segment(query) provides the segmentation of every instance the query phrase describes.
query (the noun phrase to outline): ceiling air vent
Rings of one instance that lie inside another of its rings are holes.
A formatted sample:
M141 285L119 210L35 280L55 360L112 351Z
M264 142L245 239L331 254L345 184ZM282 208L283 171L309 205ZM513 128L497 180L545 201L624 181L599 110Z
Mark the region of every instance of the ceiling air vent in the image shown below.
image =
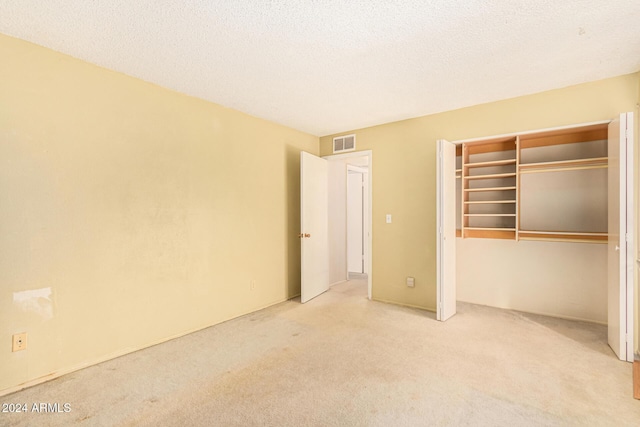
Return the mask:
M350 151L355 151L355 134L351 135L347 135L333 138L333 153L338 153Z

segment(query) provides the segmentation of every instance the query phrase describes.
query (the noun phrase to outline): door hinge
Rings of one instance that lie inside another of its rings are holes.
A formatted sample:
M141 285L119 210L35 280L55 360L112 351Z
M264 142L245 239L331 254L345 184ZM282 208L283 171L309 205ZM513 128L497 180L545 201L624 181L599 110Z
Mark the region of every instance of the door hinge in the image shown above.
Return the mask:
M631 334L626 334L625 337L626 343L631 343L633 342L633 338L632 338Z
M631 234L629 233L625 233L625 242L630 242L631 240Z

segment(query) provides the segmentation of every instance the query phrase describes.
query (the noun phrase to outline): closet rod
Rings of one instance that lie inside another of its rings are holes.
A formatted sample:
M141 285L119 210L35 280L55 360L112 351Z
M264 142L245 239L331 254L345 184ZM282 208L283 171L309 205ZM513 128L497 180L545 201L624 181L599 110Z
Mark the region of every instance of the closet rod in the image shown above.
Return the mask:
M560 168L556 167L554 168L550 168L530 169L522 169L518 172L521 174L537 173L552 172L558 172L569 171L582 170L599 169L608 168L608 165L594 165L590 166L572 167Z

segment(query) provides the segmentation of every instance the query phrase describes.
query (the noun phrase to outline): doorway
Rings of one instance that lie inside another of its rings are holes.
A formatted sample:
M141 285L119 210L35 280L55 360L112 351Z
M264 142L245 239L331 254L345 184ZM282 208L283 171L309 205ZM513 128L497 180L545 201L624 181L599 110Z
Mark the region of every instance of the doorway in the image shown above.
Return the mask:
M371 255L372 241L371 216L372 212L371 195L372 191L371 180L372 155L371 151L364 151L322 157L327 160L329 185L328 192L329 232L329 283L333 285L351 279L365 279L367 283L367 297L372 299Z
M347 260L347 279L354 278L365 278L368 272L366 266L365 259L366 255L365 248L366 224L365 208L366 200L366 193L368 177L368 168L347 164L346 210Z

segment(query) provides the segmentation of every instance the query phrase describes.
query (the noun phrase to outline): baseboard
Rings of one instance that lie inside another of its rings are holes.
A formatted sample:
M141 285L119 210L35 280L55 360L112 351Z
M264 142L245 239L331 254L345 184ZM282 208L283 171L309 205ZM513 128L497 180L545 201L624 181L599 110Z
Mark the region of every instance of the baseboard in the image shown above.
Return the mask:
M506 307L498 306L485 303L472 302L472 301L457 300L457 302L461 302L476 305L490 307L495 308L528 314L538 315L566 320L577 321L596 324L606 326L608 322L603 321L560 314L519 309L518 308Z
M403 303L392 301L376 298L372 298L373 301L399 306L431 312L435 313L437 309L433 308Z
M634 393L633 395L635 399L639 399L640 401L640 360L635 360L633 363L633 387Z
M8 395L19 391L63 376L86 368L92 366L148 348L209 328L246 315L254 313L272 306L289 300L289 296L286 299L275 301L251 310L228 318L203 327L199 327L158 340L139 347L122 349L110 354L75 365L71 367L56 371L11 387L0 390L0 397Z

